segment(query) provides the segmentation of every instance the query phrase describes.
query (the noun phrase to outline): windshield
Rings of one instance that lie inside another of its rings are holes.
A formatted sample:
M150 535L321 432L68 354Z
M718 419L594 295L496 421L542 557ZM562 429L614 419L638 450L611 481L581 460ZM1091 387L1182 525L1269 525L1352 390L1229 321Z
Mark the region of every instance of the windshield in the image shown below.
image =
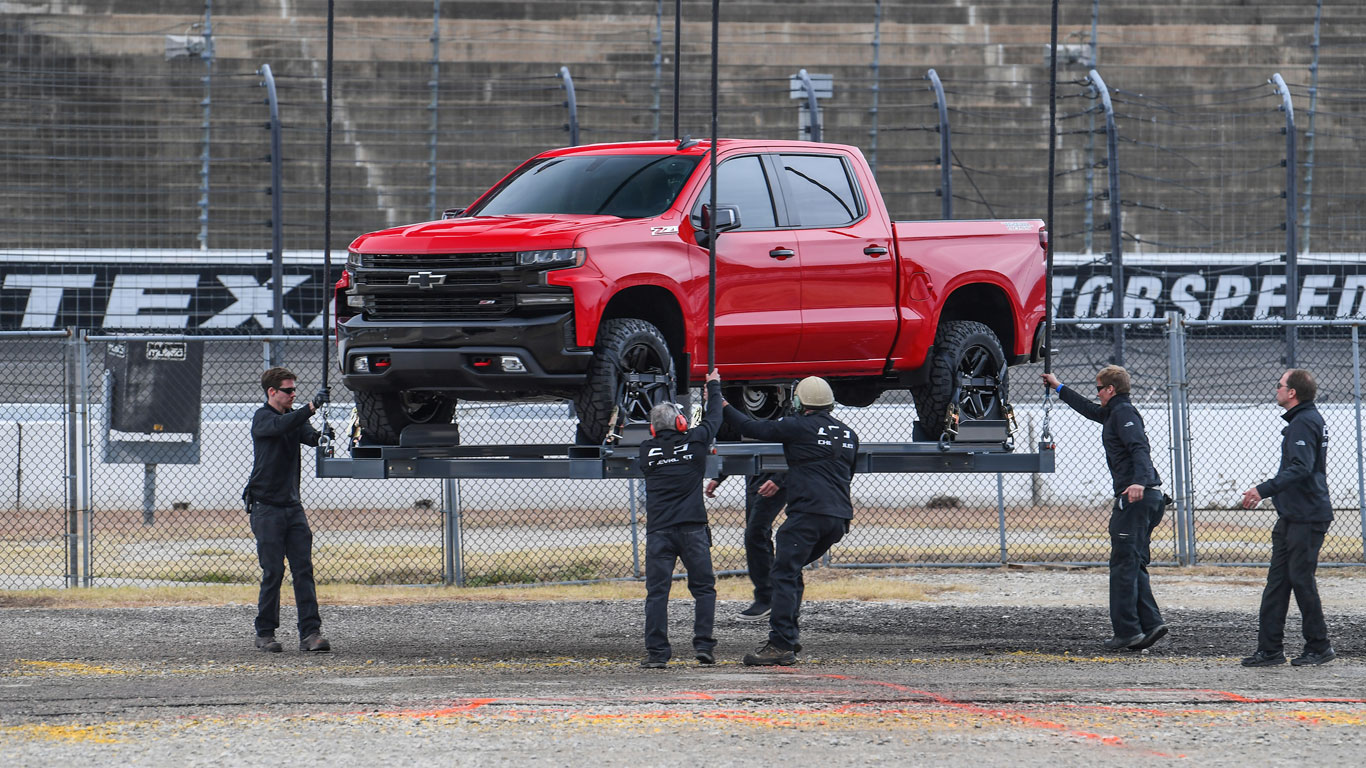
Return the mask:
M485 216L527 214L551 214L610 215L625 218L640 218L658 215L668 209L699 162L700 157L673 155L586 155L546 158L529 164L499 188L485 201L465 215Z

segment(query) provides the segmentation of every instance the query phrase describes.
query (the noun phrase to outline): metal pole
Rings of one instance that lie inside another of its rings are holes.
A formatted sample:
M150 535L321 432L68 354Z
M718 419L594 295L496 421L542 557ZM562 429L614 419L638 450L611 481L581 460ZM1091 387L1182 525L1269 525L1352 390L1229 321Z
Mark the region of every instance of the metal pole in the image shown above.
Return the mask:
M79 555L79 511L78 507L79 489L78 467L79 461L79 435L77 381L79 374L77 367L77 350L80 340L75 328L69 328L71 338L66 347L65 372L67 445L66 450L67 511L66 530L66 571L64 583L67 588L79 587L80 560Z
M1053 244L1056 173L1056 143L1053 138L1056 128L1057 37L1059 0L1053 0L1051 7L1049 82L1049 112L1048 171L1046 203L1046 226L1049 232L1045 249L1045 335L1043 361L1045 372L1052 372L1052 346L1054 322L1053 309L1053 281L1054 249ZM1040 436L1041 443L1051 441L1049 412L1053 391L1045 387L1045 407Z
M716 267L716 211L718 200L717 158L719 147L718 95L719 47L719 0L713 0L711 28L711 68L710 75L711 95L711 109L710 124L711 144L709 152L710 190L710 209L712 213L708 223L708 259L709 263L708 286L708 372L716 368L715 341Z
M205 63L205 73L201 80L204 85L204 97L202 101L202 115L201 128L202 134L201 155L199 212L198 216L200 228L197 239L201 250L207 250L209 235L210 160L211 156L211 111L212 75L214 55L212 21L212 0L205 0L204 43L204 51L201 55Z
M1303 253L1308 253L1312 233L1311 216L1315 139L1315 125L1320 55L1322 0L1318 0L1316 4L1315 22L1312 43L1312 61L1310 66L1311 80L1309 91L1308 128L1306 134L1306 165L1302 212L1303 222L1300 248Z
M1183 515L1181 502L1185 499L1186 486L1184 447L1181 438L1186 429L1180 404L1181 392L1185 385L1185 374L1181 350L1182 342L1182 331L1179 312L1166 312L1168 343L1168 357L1169 379L1168 384L1170 447L1173 489L1178 505L1174 520L1177 561L1182 565L1190 564L1187 548L1186 522Z
M652 139L659 140L661 100L662 60L662 28L663 0L656 0L656 22L654 35L651 41L655 49L653 60L652 99L651 113L652 117Z
M154 526L154 514L156 479L156 464L144 464L143 491L143 526Z
M673 101L673 140L679 140L680 136L679 122L680 118L680 87L681 65L681 27L682 19L681 14L682 0L675 0L674 39Z
M15 476L16 480L15 491L15 508L16 512L20 511L22 507L23 449L23 426L22 422L15 422L16 430L16 465Z
M322 366L321 379L324 404L330 400L329 377L330 373L331 333L330 302L327 295L334 283L331 279L331 202L332 180L334 38L334 0L328 0L327 13L326 75L325 92L324 202L323 213L323 255L324 267L322 288L324 295L320 339L322 346ZM326 448L319 446L316 456L320 458L333 449L330 440Z
M941 215L944 220L952 219L952 192L951 169L952 155L949 124L945 94L939 77L935 69L930 69L925 76L931 83L931 89L935 95L939 121L937 129L940 137L940 154L939 161L941 172L941 188L937 191L941 198Z
M870 123L869 167L875 178L877 167L878 130L878 113L880 93L880 26L882 11L882 0L875 0L875 13L873 29L873 55L870 67L872 71L871 104L869 111Z
M1286 319L1299 320L1297 302L1299 289L1296 238L1297 201L1296 196L1297 177L1296 137L1293 104L1290 92L1280 74L1276 72L1271 80L1282 100L1281 110L1287 115L1284 130L1286 138L1286 155L1285 159L1286 175L1285 197L1286 201L1286 218L1285 222L1286 240L1285 258L1286 262ZM1297 326L1286 326L1286 366L1290 368L1296 367Z
M1095 120L1094 112L1088 111L1089 130L1086 135L1086 164L1084 172L1085 186L1084 209L1084 224L1083 228L1085 253L1089 255L1093 253L1094 215L1094 181L1095 149L1094 142ZM1091 49L1090 66L1098 69L1098 30L1099 0L1093 0L1092 7L1090 47Z
M579 145L579 127L577 111L576 95L571 74L567 66L561 66L558 77L562 80L562 86L566 92L566 100L564 104L567 110L568 120L566 128L569 133L569 146L575 146Z
M440 32L441 0L433 0L433 26L430 41L432 45L431 78L428 84L430 91L429 105L428 176L429 218L434 220L438 217L437 196L437 163L439 124L440 46Z
M272 276L273 316L272 331L276 334L283 333L283 263L282 224L282 143L279 106L276 85L270 65L265 63L259 70L267 90L267 101L269 112L271 178L270 191L271 199L272 257ZM271 366L280 365L280 359L277 346L272 342L269 348Z
M447 586L454 584L456 579L456 546L457 536L455 522L456 517L455 508L456 491L454 478L444 478L442 488L443 501L442 512L443 540L443 566L442 583Z
M631 536L633 575L637 579L641 578L639 549L638 512L637 501L637 483L635 478L629 478L628 483L629 505L629 523Z
M1117 148L1117 134L1114 110L1106 84L1095 68L1087 73L1091 83L1100 97L1105 114L1107 145L1108 192L1112 291L1111 318L1124 318L1124 275L1122 255L1122 218L1119 181L1119 168ZM1125 362L1125 327L1121 324L1116 324L1113 329L1113 342L1112 363L1123 366Z
M1003 474L998 472L996 475L998 518L999 550L1000 560L1003 565L1008 563L1008 556L1006 534L1006 527L1004 503Z
M91 474L93 447L90 429L89 342L87 335L83 330L79 337L77 368L79 374L77 385L79 395L78 412L82 440L79 465L81 478L80 487L80 503L82 526L82 584L87 587L92 586L91 547L92 539Z
M1353 384L1357 455L1358 502L1362 534L1363 556L1366 559L1366 467L1363 463L1362 405L1361 365L1359 327L1354 325L1351 329L1353 368Z
M1178 358L1177 362L1181 385L1177 390L1180 408L1180 420L1183 430L1180 437L1183 448L1183 469L1185 480L1185 493L1178 506L1178 513L1184 517L1187 536L1186 548L1190 566L1199 563L1197 533L1194 517L1194 501L1193 440L1190 427L1189 388L1188 366L1186 351L1186 323L1183 314L1176 328L1178 340Z
M815 142L821 142L821 132L818 101L813 84L806 69L802 68L797 74L807 97L808 124L807 131L809 140Z

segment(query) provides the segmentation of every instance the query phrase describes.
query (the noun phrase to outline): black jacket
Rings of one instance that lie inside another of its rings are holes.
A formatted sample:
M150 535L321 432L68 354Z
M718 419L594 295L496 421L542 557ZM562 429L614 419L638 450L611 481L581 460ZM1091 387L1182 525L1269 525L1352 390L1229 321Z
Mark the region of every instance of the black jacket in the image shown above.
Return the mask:
M685 432L666 428L640 444L639 465L645 477L647 533L687 523L706 524L707 519L702 483L712 442L722 422L720 384L708 381L705 413L701 424Z
M726 407L725 414L727 423L736 428L743 436L771 442L781 442L788 467L786 479L788 515L801 514L818 514L852 520L850 489L859 441L853 430L826 411L818 411L772 420L756 420L732 407Z
M1073 409L1090 420L1102 423L1102 441L1108 467L1112 477L1114 495L1118 496L1129 486L1135 484L1152 488L1160 486L1161 480L1152 463L1143 421L1128 394L1117 394L1110 399L1108 405L1102 406L1067 386L1063 386L1059 393L1062 400Z
M248 502L261 502L276 506L291 506L301 504L299 492L300 474L300 444L317 445L321 434L308 424L312 413L308 406L282 413L265 403L254 413L251 430L254 453L253 467L244 495Z
M1326 453L1328 434L1324 420L1311 400L1288 409L1281 417L1289 423L1282 430L1281 458L1277 475L1255 487L1262 497L1271 497L1279 515L1292 522L1328 522L1334 519L1326 481Z

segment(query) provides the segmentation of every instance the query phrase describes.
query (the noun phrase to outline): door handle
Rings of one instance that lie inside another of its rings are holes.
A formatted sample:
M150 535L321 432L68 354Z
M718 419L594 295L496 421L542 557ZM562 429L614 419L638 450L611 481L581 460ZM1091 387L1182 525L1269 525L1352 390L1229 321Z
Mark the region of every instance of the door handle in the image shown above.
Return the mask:
M780 261L796 256L793 250L785 248L776 248L769 251L769 256Z
M864 254L874 258L888 254L888 249L884 247L876 245L869 245L862 250Z

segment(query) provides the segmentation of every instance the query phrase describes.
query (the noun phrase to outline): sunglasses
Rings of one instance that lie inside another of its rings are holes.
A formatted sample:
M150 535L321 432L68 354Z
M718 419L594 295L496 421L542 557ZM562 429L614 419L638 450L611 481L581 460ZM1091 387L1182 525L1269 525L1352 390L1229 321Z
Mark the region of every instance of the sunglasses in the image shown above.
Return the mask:
M1112 385L1099 385L1096 387L1096 391L1098 392L1102 391Z
M296 387L278 387L277 391L292 395L295 394Z

